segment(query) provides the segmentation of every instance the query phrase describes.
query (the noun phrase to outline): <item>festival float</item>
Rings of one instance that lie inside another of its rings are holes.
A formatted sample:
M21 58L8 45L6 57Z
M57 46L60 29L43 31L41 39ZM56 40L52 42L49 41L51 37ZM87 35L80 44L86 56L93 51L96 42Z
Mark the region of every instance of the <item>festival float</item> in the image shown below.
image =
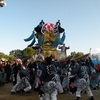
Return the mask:
M65 36L66 38L65 33L65 29L61 27L61 24L59 19L55 24L51 23L45 23L42 19L40 23L39 24L39 25L36 26L32 32L32 33L28 38L24 39L25 42L32 41L28 46L29 47L33 47L31 48L39 50L41 47L42 51L42 55L45 57L53 55L54 56L57 58L59 57L59 54L57 50L58 45L63 45L63 44L65 40Z

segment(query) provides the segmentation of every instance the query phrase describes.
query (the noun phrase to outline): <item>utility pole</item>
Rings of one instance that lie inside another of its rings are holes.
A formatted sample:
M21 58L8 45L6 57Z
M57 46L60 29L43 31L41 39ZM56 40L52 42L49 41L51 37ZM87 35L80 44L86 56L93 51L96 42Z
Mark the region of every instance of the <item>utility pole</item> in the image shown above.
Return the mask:
M67 50L71 48L69 47L70 46L66 47L66 58L67 56Z
M92 48L89 49L90 58L92 58L91 52Z

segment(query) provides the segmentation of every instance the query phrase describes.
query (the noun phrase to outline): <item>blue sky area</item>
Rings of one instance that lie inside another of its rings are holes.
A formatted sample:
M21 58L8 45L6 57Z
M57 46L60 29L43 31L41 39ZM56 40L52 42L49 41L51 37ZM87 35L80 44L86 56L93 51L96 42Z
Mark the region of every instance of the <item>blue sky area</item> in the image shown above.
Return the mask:
M74 51L79 52L88 53L90 48L92 48L91 51L92 52L96 52L96 51L100 52L100 7L100 0L5 0L7 4L5 7L0 8L0 52L2 52L6 54L9 54L10 51L18 49L22 50L26 48L30 43L31 42L25 42L24 39L30 36L35 26L36 27L38 25L41 20L42 19L43 19L45 23L50 22L55 24L59 19L61 22L61 27L65 28L66 36L65 42L66 46L70 46L70 48L68 51L69 54Z

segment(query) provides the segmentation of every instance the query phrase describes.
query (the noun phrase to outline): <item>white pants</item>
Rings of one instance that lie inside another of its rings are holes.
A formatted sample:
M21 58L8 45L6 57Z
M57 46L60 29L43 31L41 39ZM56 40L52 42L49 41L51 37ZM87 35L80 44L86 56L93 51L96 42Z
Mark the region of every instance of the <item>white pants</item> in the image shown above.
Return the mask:
M57 82L56 85L56 87L58 91L58 93L63 93L64 91L63 90L63 86L62 88L61 82Z
M27 83L27 87L24 88L24 91L27 92L31 90L32 88L28 80L26 78L25 81L26 85Z
M57 100L57 88L55 91L50 94L46 93L45 94L44 100L45 99L46 100ZM50 98L51 98L52 99L50 99Z
M17 82L13 88L12 88L11 92L13 92L20 91L21 87L20 87L22 83L23 85L22 80L24 80L20 78L19 73L17 76ZM27 79L28 78L24 78L25 84L27 84L27 87L24 88L25 93L26 92L30 91L32 87L31 86Z
M69 88L69 78L67 76L63 78L62 85L63 88L67 88L65 87Z
M19 72L17 75L17 82L16 83L11 90L11 92L16 92L16 89L18 92L18 88L17 88L21 81L21 79L19 75Z
M89 86L86 90L87 94L89 97L93 96L92 92ZM82 89L81 88L77 88L76 95L76 97L81 97L81 93Z

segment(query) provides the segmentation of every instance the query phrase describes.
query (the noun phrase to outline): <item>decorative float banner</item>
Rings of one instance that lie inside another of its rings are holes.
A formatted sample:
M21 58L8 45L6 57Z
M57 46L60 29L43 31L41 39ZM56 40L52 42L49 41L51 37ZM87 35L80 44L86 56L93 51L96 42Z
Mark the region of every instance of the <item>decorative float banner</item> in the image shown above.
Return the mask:
M4 7L6 4L7 3L3 0L0 0L0 7Z
M64 43L66 35L65 34L65 30L61 27L60 20L57 20L59 21L55 23L57 24L49 23L45 23L42 19L40 23L38 24L40 25L37 25L34 29L32 33L28 38L24 39L25 42L32 41L28 46L29 47L33 47L31 46L35 45L36 41L37 38L38 41L36 42L38 42L36 46L40 47L41 46L46 45L51 46L56 48L59 44L62 45ZM63 33L62 37L60 37L60 34Z

